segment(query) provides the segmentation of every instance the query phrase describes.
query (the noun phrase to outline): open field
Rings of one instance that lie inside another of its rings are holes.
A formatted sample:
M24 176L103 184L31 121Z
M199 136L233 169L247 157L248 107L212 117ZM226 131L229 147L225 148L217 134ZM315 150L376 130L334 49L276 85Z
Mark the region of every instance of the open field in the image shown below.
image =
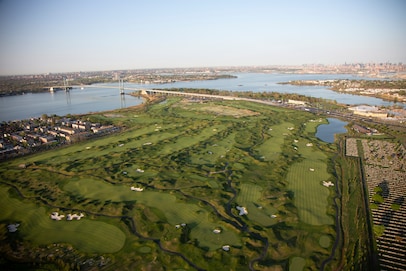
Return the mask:
M4 211L0 215L0 224L20 223L16 233L4 233L3 240L18 237L21 241L18 245L38 251L55 243L75 248L65 255L77 259L71 264L91 269L88 260L102 257L105 270L132 270L134 262L139 269L166 270L247 270L250 265L257 270L283 269L288 270L316 270L330 255L335 236L333 203L334 187L323 187L323 181L335 181L328 167L336 147L319 141L314 135L318 122L309 122L317 117L310 113L239 101L204 101L170 98L164 103L150 105L146 110L124 109L107 115L95 114L92 118L107 119L116 125L125 124L121 132L97 139L93 139L58 149L0 163L0 202ZM50 219L51 212L85 214L80 221L55 221ZM331 261L324 270L334 270L338 261ZM240 216L236 206L246 207L248 213ZM55 266L62 266L56 260L48 259ZM3 248L2 252L12 256L12 251ZM28 253L25 259L34 262Z

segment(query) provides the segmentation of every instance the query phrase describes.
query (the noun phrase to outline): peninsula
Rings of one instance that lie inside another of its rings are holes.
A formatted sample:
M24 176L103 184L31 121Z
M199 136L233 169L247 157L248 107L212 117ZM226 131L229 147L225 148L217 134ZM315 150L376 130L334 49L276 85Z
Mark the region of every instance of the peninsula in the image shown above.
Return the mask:
M386 100L397 102L406 102L406 80L358 80L343 79L339 80L298 80L286 82L282 82L279 84L288 84L300 86L325 86L332 90L339 92L376 97Z

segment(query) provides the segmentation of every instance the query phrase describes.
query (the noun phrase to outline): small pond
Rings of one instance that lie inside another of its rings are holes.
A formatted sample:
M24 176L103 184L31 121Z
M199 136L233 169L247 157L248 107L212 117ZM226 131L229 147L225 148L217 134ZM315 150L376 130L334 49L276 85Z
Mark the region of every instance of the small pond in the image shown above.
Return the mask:
M348 123L335 118L328 118L328 124L323 124L318 126L317 128L316 137L325 142L330 143L334 143L334 138L335 134L346 133L347 131L345 127Z

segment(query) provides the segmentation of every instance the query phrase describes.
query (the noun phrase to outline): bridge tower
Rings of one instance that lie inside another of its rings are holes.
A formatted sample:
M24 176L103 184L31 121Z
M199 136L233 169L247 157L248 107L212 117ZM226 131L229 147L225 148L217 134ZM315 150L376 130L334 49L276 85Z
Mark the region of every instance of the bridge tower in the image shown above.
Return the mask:
M121 99L121 108L125 108L126 106L125 95L124 88L124 84L123 79L120 79L119 77L119 88Z
M125 94L124 89L124 84L123 79L119 79L119 86L120 94L123 95Z
M68 92L69 90L67 78L64 76L63 79L64 88L65 92Z

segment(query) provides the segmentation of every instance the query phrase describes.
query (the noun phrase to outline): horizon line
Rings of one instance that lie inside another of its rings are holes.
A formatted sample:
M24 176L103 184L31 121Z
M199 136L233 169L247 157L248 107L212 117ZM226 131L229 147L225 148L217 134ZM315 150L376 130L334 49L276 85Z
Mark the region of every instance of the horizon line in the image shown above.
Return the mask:
M148 70L164 70L187 69L209 69L218 68L222 69L251 68L256 68L279 67L294 67L317 66L323 66L327 67L336 66L343 66L360 64L365 65L377 64L381 65L384 64L397 65L401 66L405 65L402 61L396 62L388 62L353 62L337 64L310 63L298 64L280 64L258 65L241 65L237 66L235 65L213 66L199 66L177 67L166 67L144 68L131 68L113 69L91 70L82 70L59 72L50 72L32 73L10 74L0 74L0 77L20 76L43 75L48 75L55 74L53 75L64 74L80 73L82 72L86 73L97 72L128 71L132 71L141 70L139 71Z

